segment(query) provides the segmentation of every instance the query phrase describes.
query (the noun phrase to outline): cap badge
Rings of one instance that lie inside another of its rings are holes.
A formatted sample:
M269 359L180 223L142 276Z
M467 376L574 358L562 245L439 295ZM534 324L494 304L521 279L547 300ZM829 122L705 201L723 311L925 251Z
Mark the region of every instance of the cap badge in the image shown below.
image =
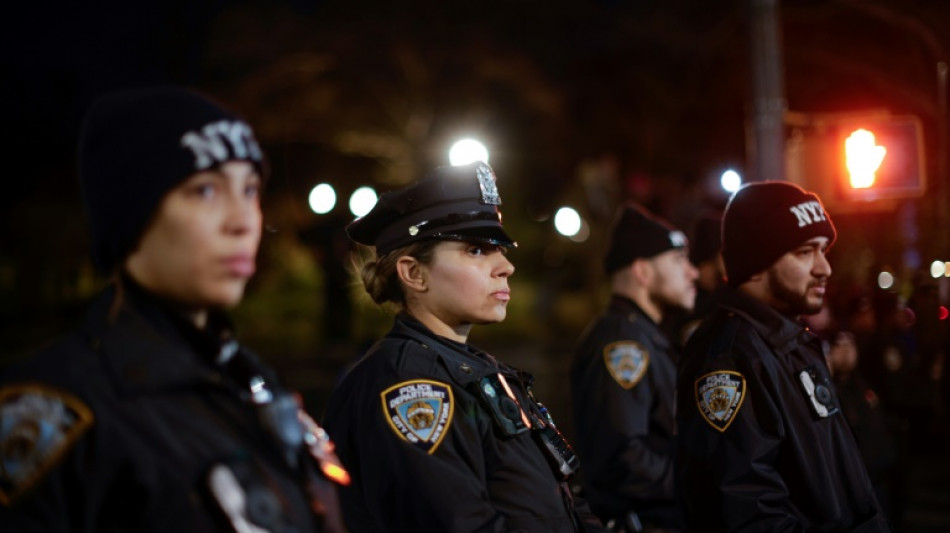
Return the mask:
M491 168L483 164L479 164L476 168L476 173L481 192L481 203L492 205L501 205L502 203L496 185L496 178Z
M669 234L669 239L672 246L677 247L685 247L687 243L686 235L681 231L671 231Z
M418 234L419 230L418 226L414 225L413 225L408 228L408 232L410 236L414 236Z

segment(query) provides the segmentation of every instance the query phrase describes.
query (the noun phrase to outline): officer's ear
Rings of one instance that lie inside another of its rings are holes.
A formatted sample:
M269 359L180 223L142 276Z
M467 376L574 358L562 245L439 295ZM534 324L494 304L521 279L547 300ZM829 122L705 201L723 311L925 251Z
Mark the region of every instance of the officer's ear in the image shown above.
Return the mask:
M649 284L655 274L652 262L647 259L641 258L636 258L629 267L634 278L639 284L644 286Z
M401 282L407 290L418 292L424 292L428 290L427 283L426 268L414 257L406 255L398 258L396 264L396 272Z

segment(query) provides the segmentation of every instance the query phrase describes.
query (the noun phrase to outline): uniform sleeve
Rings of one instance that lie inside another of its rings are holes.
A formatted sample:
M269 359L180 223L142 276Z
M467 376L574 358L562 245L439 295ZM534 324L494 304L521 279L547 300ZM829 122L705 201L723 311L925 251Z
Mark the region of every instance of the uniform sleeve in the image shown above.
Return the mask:
M12 382L0 387L0 447L3 451L0 473L0 522L4 531L31 532L60 532L93 531L92 516L87 509L89 492L83 485L85 477L81 470L85 462L80 459L88 448L88 432L93 424L91 414L86 406L70 393L35 382Z
M5 531L14 531L26 533L37 532L69 532L92 531L83 527L81 519L75 515L81 496L68 487L76 486L65 468L58 468L46 476L31 492L20 497L10 504L0 505L0 523Z
M354 531L429 531L452 532L505 531L504 518L491 504L486 483L485 458L481 444L484 432L490 431L489 421L471 398L460 398L447 383L429 379L408 379L384 388L351 382L349 390L340 390L348 399L344 405L330 403L325 425L342 459L353 476L353 484L340 492L347 524Z
M696 525L708 520L722 524L724 530L732 532L774 531L791 532L805 531L806 527L790 504L788 487L776 468L784 435L781 411L775 398L774 380L754 352L766 347L753 343L749 346L739 348L711 363L701 375L680 376L678 413L680 451L677 461L679 490L690 521Z
M655 386L649 361L639 362L635 357L650 357L641 343L627 342L623 343L607 343L589 347L572 374L576 439L585 481L591 488L591 501L598 507L611 507L610 512L620 513L630 511L633 502L649 500L651 495L672 497L671 451L654 445L650 436L650 420ZM625 377L612 375L608 358L612 345L614 350L643 351L639 353L614 355L634 361L634 372ZM636 369L637 364L645 366L637 380Z

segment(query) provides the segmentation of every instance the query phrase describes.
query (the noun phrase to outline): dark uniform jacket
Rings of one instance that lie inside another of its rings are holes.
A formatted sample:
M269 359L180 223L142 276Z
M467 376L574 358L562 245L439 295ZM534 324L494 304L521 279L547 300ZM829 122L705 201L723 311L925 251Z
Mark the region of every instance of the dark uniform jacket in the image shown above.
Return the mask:
M621 517L629 512L636 512L643 523L668 527L682 527L682 520L675 501L672 464L675 432L674 399L677 354L657 325L631 300L614 294L605 314L590 325L577 350L571 368L572 400L577 451L584 463L582 478L587 497L596 514L605 519Z
M847 424L824 361L819 340L803 326L783 316L770 307L736 290L725 293L719 308L705 320L687 344L678 374L676 479L691 531L820 532L889 532L850 429Z
M0 384L0 441L3 465L0 476L0 531L124 532L233 531L232 524L246 520L269 532L341 531L335 492L327 480L315 474L302 449L290 451L265 426L288 430L288 419L296 421L298 408L279 413L291 397L276 384L273 374L248 352L229 342L231 360L258 375L258 394L272 394L271 401L257 406L249 403L250 388L218 370L213 361L225 344L204 335L142 292L128 286L117 314L110 313L116 290L107 290L93 305L80 330L3 375ZM323 516L311 512L312 502L324 507ZM223 510L220 501L230 501L228 516Z
M603 531L584 504L575 504L563 476L552 468L555 453L545 455L540 438L546 416L528 394L532 377L496 362L490 355L436 335L406 314L397 315L394 326L347 375L331 396L325 425L352 477L354 483L340 493L345 520L351 532L492 532L509 531L549 533L581 531ZM521 406L532 427L524 423Z

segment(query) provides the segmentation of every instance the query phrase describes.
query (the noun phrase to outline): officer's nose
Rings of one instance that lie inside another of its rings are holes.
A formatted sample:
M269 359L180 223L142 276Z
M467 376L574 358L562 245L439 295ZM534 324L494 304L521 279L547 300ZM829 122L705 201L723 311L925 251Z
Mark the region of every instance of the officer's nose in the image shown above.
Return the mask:
M690 282L695 282L699 276L699 272L697 267L691 262L687 260L687 277Z
M234 163L227 163L223 169L228 179L228 186L225 198L224 231L229 234L241 236L249 234L260 234L262 219L259 198L259 180L254 173L249 164L245 163L241 167Z
M508 277L512 275L515 269L514 265L508 259L506 255L499 250L499 253L495 254L500 258L498 264L495 269L495 275L498 277Z
M817 258L813 266L812 273L815 277L822 278L830 277L832 270L830 263L827 259L825 251L819 250L817 254Z

